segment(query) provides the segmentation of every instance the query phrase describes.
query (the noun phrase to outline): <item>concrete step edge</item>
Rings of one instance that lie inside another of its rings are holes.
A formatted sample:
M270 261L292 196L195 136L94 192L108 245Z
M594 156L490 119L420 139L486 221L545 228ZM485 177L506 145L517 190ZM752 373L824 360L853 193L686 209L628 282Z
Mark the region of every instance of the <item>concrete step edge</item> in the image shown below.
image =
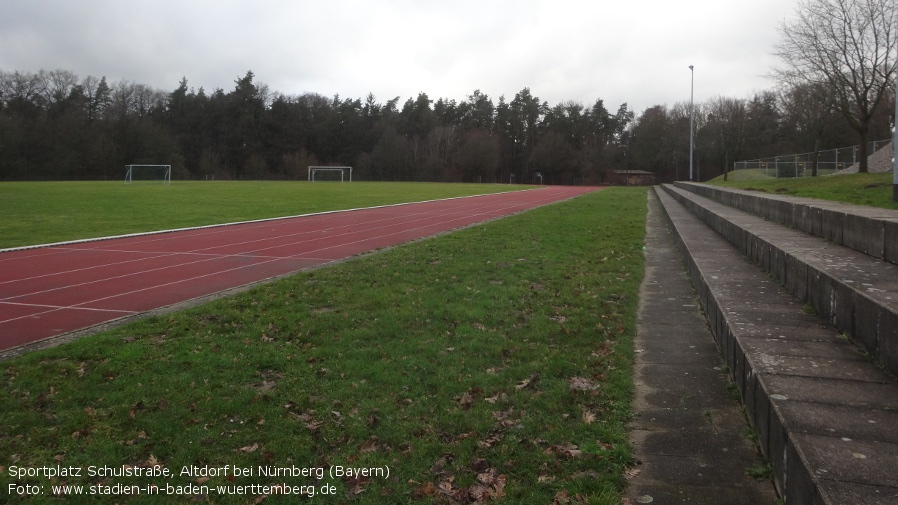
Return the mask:
M863 450L854 451L853 440L865 438L857 431L864 424L851 421L884 413L890 421L898 420L898 412L891 411L898 403L898 383L867 361L861 360L846 347L844 361L869 372L874 379L853 380L852 376L839 376L842 362L835 369L835 377L814 377L771 368L757 346L748 345L748 341L765 333L756 331L767 323L773 336L784 330L771 321L762 321L751 329L727 307L732 301L726 299L726 284L733 282L710 264L724 256L731 265L742 258L736 276L742 276L740 282L754 282L769 291L769 303L789 305L787 292L755 267L746 263L740 253L665 192L656 190L685 260L719 348L727 362L749 417L758 433L759 445L771 463L777 488L788 503L836 504L849 495L858 503L895 503L898 498L898 482L890 475L898 470L898 433L887 431L865 442ZM808 429L800 413L809 411L817 412L831 410L846 411L850 413L835 420L824 429ZM806 315L794 297L790 309L802 325L807 325ZM820 324L821 341L836 339L835 331ZM869 456L857 451L872 452L862 467L850 459ZM846 462L851 464L837 465L833 462Z
M898 264L898 211L843 203L736 189L686 182L674 182L675 187L687 190L718 202L800 230L891 263Z
M898 303L898 293L885 292L871 294L865 286L864 279L838 275L817 268L803 256L802 250L794 247L795 239L771 236L770 231L763 236L757 231L770 223L728 205L730 215L741 214L742 218L728 216L713 207L723 205L694 192L686 191L677 186L663 185L665 191L786 287L798 298L814 307L824 319L847 335L857 345L893 374L898 375ZM870 269L893 269L892 264L843 248L845 258L855 256L851 261L858 265L866 263ZM805 235L808 246L803 250L804 254L819 252L823 239L794 230L782 229L783 235ZM878 282L898 284L898 274L891 277L879 276ZM757 220L754 230L737 222L747 220ZM833 255L839 256L839 245L829 245ZM793 246L789 251L785 249L787 243Z

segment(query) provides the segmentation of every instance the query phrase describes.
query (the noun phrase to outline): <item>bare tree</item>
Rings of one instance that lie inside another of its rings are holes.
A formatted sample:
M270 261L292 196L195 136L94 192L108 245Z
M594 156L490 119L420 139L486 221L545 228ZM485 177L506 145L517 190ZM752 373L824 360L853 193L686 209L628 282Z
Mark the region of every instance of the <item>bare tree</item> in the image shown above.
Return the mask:
M50 104L56 104L67 99L78 84L78 76L71 71L59 69L47 72L40 72L45 75L45 86L43 91L46 101Z
M797 9L797 19L783 23L780 29L782 40L776 47L776 53L783 61L783 66L774 70L775 76L788 87L805 84L825 86L834 97L839 110L859 136L860 172L867 172L867 135L874 112L890 86L896 67L896 60L893 50L896 35L893 23L896 7L894 0L802 0Z
M705 127L714 138L714 153L717 157L717 161L722 164L724 173L724 181L728 180L728 174L731 164L741 156L746 140L746 134L749 112L749 107L745 100L735 99L720 96L709 101L706 107L707 117L707 123Z
M22 72L16 71L11 73L0 71L0 98L3 102L8 104L12 102L19 104L32 103L37 106L41 107L44 105L43 96L41 92L45 86L44 75L26 72Z
M813 152L812 157L812 176L818 176L818 159L823 140L828 132L833 129L833 117L838 115L833 97L824 86L804 83L786 88L781 96L780 102L784 110L784 114L795 130L794 134L811 139ZM799 145L805 146L803 142Z
M458 131L456 127L452 126L436 126L428 133L426 141L427 141L424 163L425 172L424 176L424 180L431 181L439 180L441 174L445 173L452 164L453 159L458 149Z

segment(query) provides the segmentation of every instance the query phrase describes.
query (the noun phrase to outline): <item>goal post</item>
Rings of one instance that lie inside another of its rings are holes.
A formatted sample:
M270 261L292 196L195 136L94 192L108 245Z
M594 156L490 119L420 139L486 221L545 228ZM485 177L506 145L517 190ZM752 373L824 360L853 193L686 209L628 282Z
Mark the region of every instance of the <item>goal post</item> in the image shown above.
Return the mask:
M331 174L331 177L325 179L328 180L337 180L336 177L339 176L339 182L347 182L346 174L348 171L348 182L352 182L352 166L308 166L308 180L314 182L317 180L325 180L324 178L321 178L319 174ZM317 175L319 178L315 179Z
M171 165L131 164L133 165L126 165L125 176L125 184L140 183L156 183L164 185L170 185L171 181Z

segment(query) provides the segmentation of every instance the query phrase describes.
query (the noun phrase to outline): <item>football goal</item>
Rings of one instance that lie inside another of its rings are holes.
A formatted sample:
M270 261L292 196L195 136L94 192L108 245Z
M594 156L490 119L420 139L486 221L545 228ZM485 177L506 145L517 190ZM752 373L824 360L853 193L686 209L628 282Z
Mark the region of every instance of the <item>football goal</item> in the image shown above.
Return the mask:
M125 184L140 183L155 183L165 185L170 185L171 181L171 165L160 165L136 164L134 165L126 165L125 180Z
M318 181L334 181L347 182L347 171L348 173L348 182L352 182L352 166L308 166L308 180L313 182Z

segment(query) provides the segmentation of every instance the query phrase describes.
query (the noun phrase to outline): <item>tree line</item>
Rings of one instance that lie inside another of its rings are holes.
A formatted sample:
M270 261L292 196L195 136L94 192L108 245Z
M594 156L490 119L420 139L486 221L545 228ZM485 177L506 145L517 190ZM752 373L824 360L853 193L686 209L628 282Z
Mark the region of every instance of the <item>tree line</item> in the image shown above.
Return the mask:
M425 92L400 104L399 96L382 102L370 93L365 99L328 97L313 93L290 95L272 91L249 71L237 80L231 91L191 89L185 77L173 91L167 92L129 81L110 83L103 77L78 78L71 70L0 72L0 180L91 179L120 179L125 164L150 163L172 164L174 178L257 179L303 179L310 165L352 165L354 178L372 180L495 182L575 184L600 182L604 167L625 165L627 138L634 116L625 103L612 114L599 99L589 109L573 101L550 107L525 87L510 100L500 97L497 103L477 89L463 101L441 98L434 101Z
M353 179L365 180L572 184L601 184L605 170L643 170L655 173L659 181L683 180L689 176L689 102L649 107L637 116L624 102L612 113L599 98L590 107L570 100L551 106L524 87L510 101L501 95L497 102L477 89L463 100L429 97L425 92L400 104L400 96L382 102L371 93L364 99L306 93L292 96L271 90L250 71L236 79L232 91L192 89L185 78L170 92L125 80L109 84L105 77L80 77L68 70L28 72L0 70L0 180L34 180L121 179L126 164L157 163L172 165L175 179L305 179L309 165L353 165ZM779 91L761 91L748 98L716 97L695 105L695 162L697 179L705 180L720 174L735 161L856 144L857 136L837 108L816 98L821 95L808 84ZM871 138L889 138L890 111L894 109L894 94L881 101L872 113L867 132Z
M735 161L765 158L788 154L817 153L822 150L862 144L857 131L831 101L817 99L825 95L801 85L777 91L769 90L756 92L749 99L718 96L694 105L694 175L697 180L708 180L731 170ZM680 102L671 107L660 105L647 108L635 121L630 132L628 151L632 157L628 167L653 172L659 181L688 180L690 103ZM879 103L872 113L865 135L870 141L890 138L894 107L894 93Z

